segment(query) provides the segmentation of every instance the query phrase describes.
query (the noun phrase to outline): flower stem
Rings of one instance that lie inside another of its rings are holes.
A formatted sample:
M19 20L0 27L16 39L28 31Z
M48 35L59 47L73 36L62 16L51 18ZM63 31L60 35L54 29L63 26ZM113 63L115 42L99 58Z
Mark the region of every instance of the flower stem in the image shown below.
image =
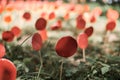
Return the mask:
M63 68L63 61L64 63L63 58L60 66L60 80L62 80L62 76Z
M36 80L40 79L39 78L39 74L40 75L43 64L41 53L41 51L39 51L40 61L40 66L39 71L37 77L37 79Z
M83 62L86 62L85 50L84 48L83 51Z

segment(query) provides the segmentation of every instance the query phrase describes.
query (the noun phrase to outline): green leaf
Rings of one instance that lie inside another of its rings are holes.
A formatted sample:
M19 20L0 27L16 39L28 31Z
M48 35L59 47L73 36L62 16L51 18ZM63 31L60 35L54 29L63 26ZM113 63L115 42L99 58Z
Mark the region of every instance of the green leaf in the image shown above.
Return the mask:
M97 70L93 70L92 75L93 73L93 75L97 73Z
M109 71L109 67L102 67L101 70L102 74L104 74Z

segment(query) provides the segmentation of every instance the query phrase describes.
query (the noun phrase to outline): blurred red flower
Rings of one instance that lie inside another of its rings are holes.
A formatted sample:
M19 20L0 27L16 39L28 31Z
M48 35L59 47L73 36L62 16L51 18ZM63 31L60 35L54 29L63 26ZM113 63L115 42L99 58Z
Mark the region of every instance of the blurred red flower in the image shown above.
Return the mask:
M106 15L108 19L113 20L117 20L119 17L119 12L117 11L112 9L108 9Z
M49 15L49 20L51 20L55 18L56 17L55 12L51 12Z
M28 21L29 20L31 19L31 15L30 12L26 12L23 14L23 18Z
M71 56L74 55L74 54L77 50L77 43L75 39L70 36L64 36L66 37L61 37L63 38L59 39L56 45L55 49L58 55L62 57L66 57L66 58Z
M86 33L89 38L93 33L94 30L92 26L91 26L87 28L86 28L84 32L85 33Z
M114 21L109 21L106 26L106 30L110 31L114 31L113 30L116 26L116 22Z
M2 39L5 41L9 42L13 41L14 37L14 36L13 32L9 31L4 31L2 34Z
M91 9L90 8L88 4L86 4L82 7L84 8L84 12L87 12Z
M78 21L83 18L83 15L78 15L76 19Z
M79 34L77 38L78 46L82 49L83 49L87 48L88 44L88 37L86 33L83 33Z
M1 60L0 58L0 80L16 80L16 73L17 73L15 65L10 61L6 59L2 58Z
M35 33L32 38L32 48L37 51L41 49L42 45L42 39L40 34L39 33Z
M21 33L21 29L19 27L15 26L13 27L12 27L11 31L13 32L14 36L19 37Z
M76 25L77 23L77 28L80 29L84 29L86 25L86 24L85 20L82 18L78 18L80 19L77 19L76 23L77 21Z
M4 17L4 21L7 23L9 23L13 20L12 19L10 15L8 15Z
M47 22L44 18L40 18L36 21L35 26L37 30L42 30L46 28Z
M57 30L61 28L62 28L62 24L61 20L59 20L51 26L51 30Z
M0 45L0 58L2 58L6 53L6 51L4 46L1 42Z
M82 16L81 14L77 16L76 21L76 27L79 29L84 29L86 24L85 20L83 18L83 14Z
M96 22L96 17L95 16L91 16L90 21L92 23Z
M64 16L64 20L68 20L69 18L69 12L67 12Z

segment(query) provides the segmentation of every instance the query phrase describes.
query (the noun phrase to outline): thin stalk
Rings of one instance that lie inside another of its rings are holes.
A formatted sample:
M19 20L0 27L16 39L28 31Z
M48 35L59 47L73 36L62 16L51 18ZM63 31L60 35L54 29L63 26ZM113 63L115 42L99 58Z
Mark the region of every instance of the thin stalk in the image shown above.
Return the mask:
M110 31L106 31L106 32L103 37L103 40L104 44L108 43L110 41L108 40L111 33Z
M39 78L39 74L40 75L43 64L42 56L41 55L41 51L39 51L40 61L40 66L39 71L37 77L37 79L36 80L40 79Z
M111 32L109 31L108 30L105 36L103 48L105 49L103 49L107 55L108 52L109 54L109 43L110 45L109 39Z
M83 51L83 61L86 62L85 50L86 49L81 50Z
M61 63L60 70L60 80L62 80L62 76L63 68L63 62L64 64L63 58Z
M21 46L33 35L29 35L20 45Z

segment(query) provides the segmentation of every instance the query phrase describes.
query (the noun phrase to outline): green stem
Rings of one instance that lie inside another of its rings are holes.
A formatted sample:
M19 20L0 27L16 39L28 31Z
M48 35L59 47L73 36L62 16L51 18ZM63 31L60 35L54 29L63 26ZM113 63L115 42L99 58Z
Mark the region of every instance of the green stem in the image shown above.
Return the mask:
M40 65L41 63L39 70L37 77L37 79L36 80L40 79L39 78L39 74L40 75L43 64L41 53L39 50L40 61Z
M33 35L29 35L20 45L21 46Z
M60 80L62 80L62 76L63 68L63 58L61 63L60 70Z

